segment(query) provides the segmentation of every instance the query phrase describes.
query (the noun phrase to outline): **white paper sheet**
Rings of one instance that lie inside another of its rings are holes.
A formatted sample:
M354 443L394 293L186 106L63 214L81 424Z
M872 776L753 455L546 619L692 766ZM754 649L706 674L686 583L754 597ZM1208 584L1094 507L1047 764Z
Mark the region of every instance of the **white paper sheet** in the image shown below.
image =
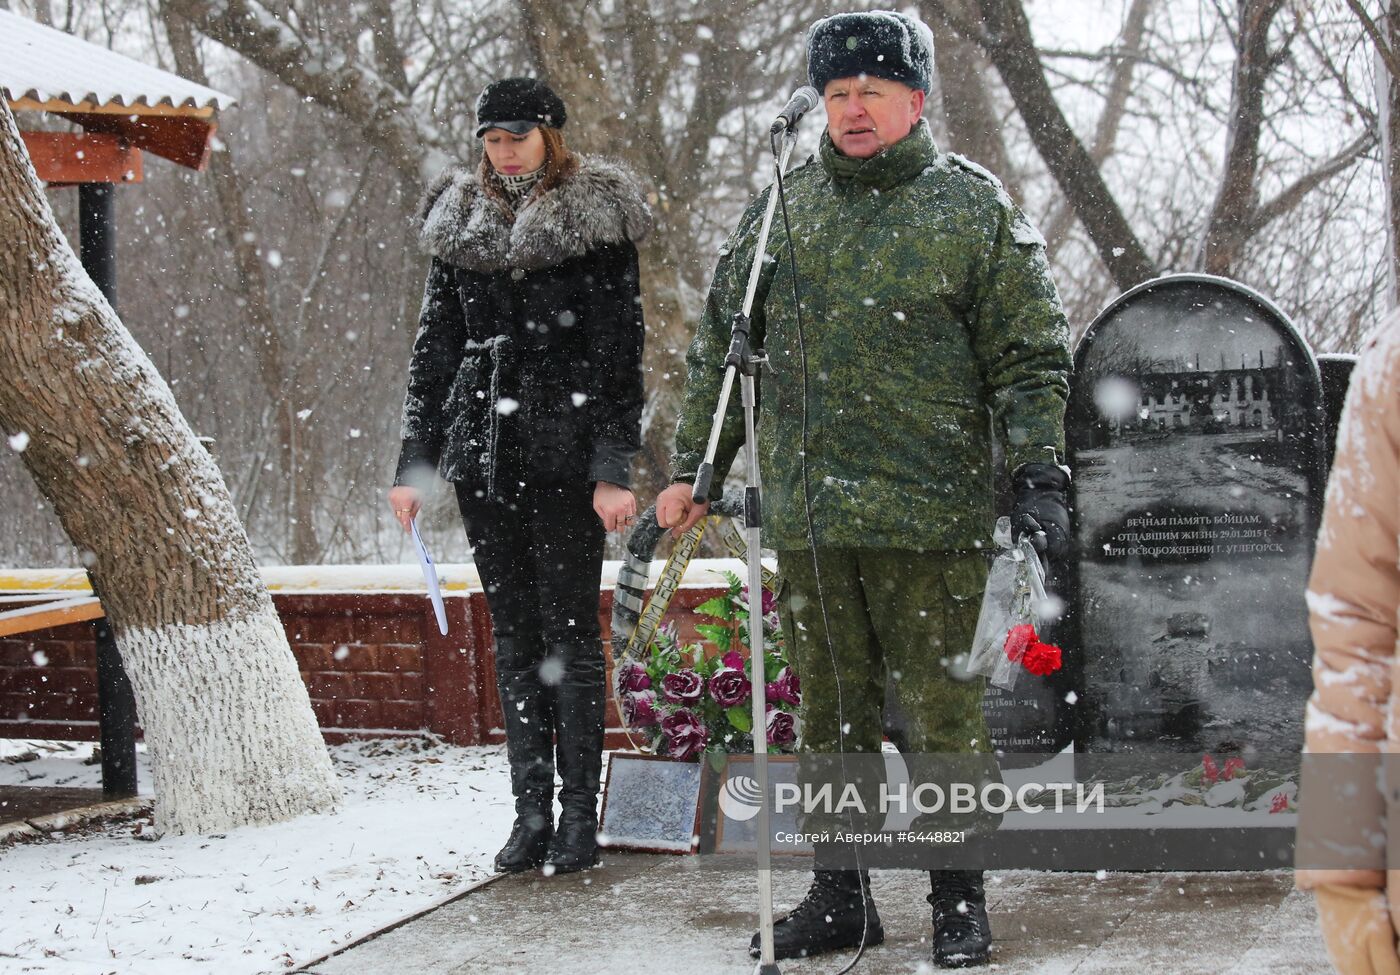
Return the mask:
M415 518L412 522L412 535L417 555L433 606L440 634L447 635L448 627L444 604L435 567L419 533Z

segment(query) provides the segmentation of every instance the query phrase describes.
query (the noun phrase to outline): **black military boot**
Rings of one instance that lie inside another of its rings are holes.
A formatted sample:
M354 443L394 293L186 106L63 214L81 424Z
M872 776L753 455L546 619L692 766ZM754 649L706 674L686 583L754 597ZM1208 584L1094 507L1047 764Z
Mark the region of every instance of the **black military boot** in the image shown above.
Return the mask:
M988 962L991 946L991 930L985 904L983 872L979 870L930 871L932 893L927 898L933 909L933 960L938 967L953 968L976 966Z
M774 925L774 953L776 959L806 957L834 950L881 944L884 939L883 927L870 894L868 871L818 869L814 873L814 880L804 900L784 918ZM760 958L760 934L754 933L750 947L750 957Z
M591 868L599 863L597 805L601 774L604 728L604 665L600 644L590 641L590 647L561 646L554 650L549 670L560 675L555 691L556 762L562 785L559 793L561 813L544 865L548 872L565 873Z
M541 686L538 679L538 655L527 641L518 641L512 636L498 634L496 640L497 687L503 712L512 789L515 798L516 818L508 840L496 856L494 866L498 872L515 873L538 867L543 863L554 832L552 818L554 770L553 755L553 703L549 689Z

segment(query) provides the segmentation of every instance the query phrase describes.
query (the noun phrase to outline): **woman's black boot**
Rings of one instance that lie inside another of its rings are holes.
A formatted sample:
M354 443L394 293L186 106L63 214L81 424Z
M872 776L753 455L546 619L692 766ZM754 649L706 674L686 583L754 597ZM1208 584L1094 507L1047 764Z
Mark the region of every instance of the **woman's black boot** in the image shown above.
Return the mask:
M597 817L591 810L573 809L565 807L561 813L558 827L549 845L544 864L546 872L569 873L597 866L600 860L597 843Z
M494 859L494 869L501 873L515 873L539 867L544 863L554 832L549 812L536 810L528 812L518 812L509 837Z
M496 640L496 661L497 683L504 720L512 789L515 798L516 818L509 838L495 858L494 865L497 872L514 873L542 866L553 834L553 710L550 691L539 680L540 655L526 642L511 636L498 634Z
M562 646L554 650L562 676L555 690L555 725L558 738L556 760L562 785L559 793L561 814L545 863L545 869L559 874L595 867L599 861L597 841L597 798L600 786L604 727L604 686L603 663L600 646L594 641L589 648Z

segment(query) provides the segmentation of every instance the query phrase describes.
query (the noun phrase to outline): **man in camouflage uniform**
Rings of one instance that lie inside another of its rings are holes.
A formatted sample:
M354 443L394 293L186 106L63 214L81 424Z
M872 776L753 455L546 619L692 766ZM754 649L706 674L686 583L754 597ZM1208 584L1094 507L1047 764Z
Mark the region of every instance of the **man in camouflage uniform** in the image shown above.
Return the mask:
M779 222L770 238L752 313L753 344L766 350L772 366L761 375L759 437L765 542L779 552L787 643L803 685L801 750L806 754L879 753L884 729L904 752L947 755L991 751L981 708L983 681L955 679L948 664L970 646L986 575L985 556L994 520L992 432L1001 440L1016 493L1015 528L1037 536L1051 558L1063 558L1068 537L1063 421L1070 366L1067 328L1040 237L989 173L962 158L938 152L921 114L932 68L932 39L925 24L896 13L852 13L819 20L808 34L808 76L823 97L828 117L818 163L810 161L785 178L801 302L801 338L786 237ZM658 497L658 520L683 532L709 507L691 503L690 484L703 457L735 311L741 307L769 187L748 209L721 252L702 320L688 352L688 376L672 462L674 484ZM879 942L884 935L861 871L824 869L820 846L816 878L804 902L774 929L779 958ZM985 962L991 944L980 871L933 871L934 960L945 967ZM742 416L737 396L732 399L716 458L716 491L743 441ZM892 729L885 709L887 686L901 722Z

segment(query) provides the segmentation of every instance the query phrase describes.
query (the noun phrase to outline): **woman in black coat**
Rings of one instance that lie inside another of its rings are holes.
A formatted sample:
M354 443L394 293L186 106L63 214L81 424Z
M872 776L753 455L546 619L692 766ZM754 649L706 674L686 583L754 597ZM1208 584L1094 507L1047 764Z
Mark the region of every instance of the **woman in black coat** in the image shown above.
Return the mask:
M605 531L620 530L636 512L628 471L641 434L643 326L636 245L650 229L651 217L636 179L614 163L569 153L559 132L567 113L558 95L536 80L519 78L492 83L476 103L484 156L478 170L449 170L429 190L422 211L421 241L433 256L410 366L402 429L403 447L390 503L406 530L420 507L422 487L434 470L453 483L493 618L497 683L504 720L517 817L509 839L495 860L497 870L512 872L544 865L547 872L573 871L596 865L597 802L604 728L605 669L599 624L599 585ZM556 767L562 782L558 827L552 818Z

